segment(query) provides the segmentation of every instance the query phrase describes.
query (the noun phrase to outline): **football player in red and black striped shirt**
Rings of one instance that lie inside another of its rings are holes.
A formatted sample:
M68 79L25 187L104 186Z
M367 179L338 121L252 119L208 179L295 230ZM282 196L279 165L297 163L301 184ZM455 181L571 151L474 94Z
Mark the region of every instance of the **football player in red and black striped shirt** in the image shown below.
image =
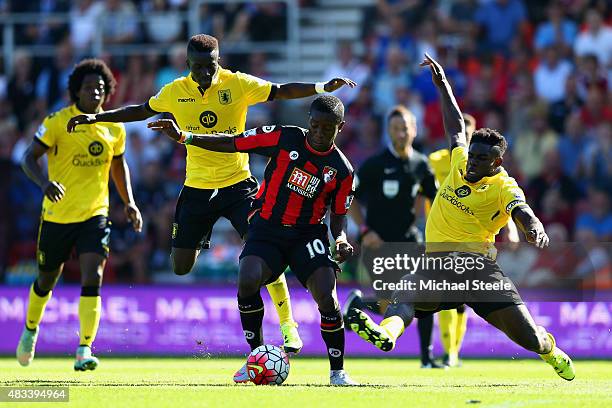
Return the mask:
M300 281L312 294L321 314L321 333L327 347L331 370L330 381L332 385L356 385L343 369L345 339L342 319L335 289L338 268L336 261L342 262L354 252L346 237L346 215L353 197L353 167L333 142L343 126L344 107L339 99L331 95L323 95L314 100L310 108L309 129L290 126L270 126L249 130L237 136L220 134L212 135L199 135L181 132L172 120L159 120L148 124L150 128L162 131L176 141L218 152L252 152L270 157L265 173L265 178L260 191L261 206L252 217L244 249L240 257L238 301L245 337L252 350L264 343L261 328L264 313L260 287L277 279L289 265ZM330 253L327 227L323 221L329 207L331 211L330 229L335 242L335 261ZM236 382L249 381L246 364L233 376Z

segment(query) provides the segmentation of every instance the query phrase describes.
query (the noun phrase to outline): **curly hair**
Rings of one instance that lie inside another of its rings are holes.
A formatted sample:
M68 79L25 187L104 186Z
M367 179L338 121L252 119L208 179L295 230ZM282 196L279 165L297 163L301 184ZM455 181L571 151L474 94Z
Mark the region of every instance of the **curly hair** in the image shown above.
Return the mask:
M85 59L75 65L75 66L69 77L68 86L71 102L78 102L78 93L82 85L83 80L86 75L93 74L97 74L101 76L105 85L105 92L106 98L113 94L117 83L113 74L105 62L99 59Z
M311 104L310 111L316 110L316 111L333 115L335 118L336 123L342 122L344 118L344 106L340 99L330 94L326 94L316 98Z
M496 130L488 128L480 128L473 133L470 143L481 143L486 144L491 146L495 146L499 147L500 151L500 156L503 156L507 148L507 142L503 135L502 135Z
M215 37L205 34L198 34L191 37L188 43L187 47L188 51L211 52L218 49L218 41Z

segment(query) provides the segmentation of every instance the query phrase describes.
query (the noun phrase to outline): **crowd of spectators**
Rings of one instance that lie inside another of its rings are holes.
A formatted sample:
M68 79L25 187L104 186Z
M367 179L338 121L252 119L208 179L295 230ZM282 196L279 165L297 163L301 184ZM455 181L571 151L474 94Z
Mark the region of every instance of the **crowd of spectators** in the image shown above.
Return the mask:
M535 2L520 0L380 0L365 8L362 35L358 41L337 43L336 59L323 77L348 76L360 86L336 92L346 105L346 125L337 142L356 167L387 144L385 113L398 102L405 105L417 116L418 132L415 147L426 154L445 145L441 111L429 71L418 67L425 51L442 62L464 112L474 115L478 127L497 128L510 142L503 165L526 192L530 204L557 239L587 244L612 241L612 11L608 1L558 0ZM93 1L45 0L28 2L0 1L0 12L69 12L71 21L63 25L52 20L18 27L17 45L54 44L57 51L52 59L39 58L18 49L14 56L16 69L10 78L0 72L0 191L5 198L0 204L0 281L17 282L35 270L34 257L41 193L18 168L21 156L44 116L66 104L66 78L76 60L90 54L97 34L102 33L104 44L168 44L168 55L143 54L124 57L105 53L99 56L110 64L118 81L117 91L104 108L144 102L167 82L186 73L185 58L186 21L181 17L189 5L187 0ZM128 139L127 156L136 198L145 219L144 235L138 236L128 227L115 197L110 215L113 225L107 281L130 281L173 280L169 271L170 227L176 201L184 176L184 149L147 130L145 123L126 124ZM282 4L238 4L202 6L200 31L215 35L221 40L222 65L272 80L266 69L267 55L258 52L234 59L223 55L224 44L243 41L284 40L286 11ZM208 277L223 279L228 268L235 268L241 242L228 225L221 223L211 251L202 256L195 268ZM257 105L249 111L248 126L287 121L277 103ZM67 264L66 280L78 278L78 265ZM265 162L253 157L254 174L260 175ZM317 3L303 1L309 7Z

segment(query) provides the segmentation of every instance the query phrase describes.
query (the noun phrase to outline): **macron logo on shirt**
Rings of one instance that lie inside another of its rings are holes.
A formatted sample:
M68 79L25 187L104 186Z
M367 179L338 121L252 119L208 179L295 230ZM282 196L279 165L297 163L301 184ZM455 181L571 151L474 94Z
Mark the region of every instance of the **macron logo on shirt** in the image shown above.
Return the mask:
M182 103L187 103L196 102L196 99L192 97L187 97L189 98L177 98L177 102Z

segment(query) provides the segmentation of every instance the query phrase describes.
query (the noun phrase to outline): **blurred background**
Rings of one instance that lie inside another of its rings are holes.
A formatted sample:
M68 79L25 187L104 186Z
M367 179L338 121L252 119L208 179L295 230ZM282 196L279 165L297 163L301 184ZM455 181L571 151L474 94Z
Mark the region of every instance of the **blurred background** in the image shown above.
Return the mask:
M323 0L250 1L146 0L0 0L0 193L0 291L14 285L29 285L36 275L35 251L42 193L22 172L18 163L44 116L68 104L67 77L76 61L92 55L106 60L118 80L117 90L104 109L142 103L175 78L186 74L186 40L194 33L209 33L220 39L221 65L277 82L298 81L326 81L336 76L348 76L360 85L354 89L343 88L335 94L345 102L347 126L336 141L356 168L386 145L384 114L396 103L404 104L416 115L418 124L416 148L425 154L446 146L439 104L429 71L417 67L426 51L443 64L463 111L476 117L477 126L499 129L510 143L503 165L527 193L528 200L555 242L579 242L598 257L586 268L563 272L583 277L598 275L599 289L612 288L609 242L612 238L612 9L610 0L525 1L521 0ZM170 228L185 169L185 148L147 129L145 122L127 124L127 155L134 192L145 222L142 235L135 234L124 219L122 206L113 190L110 217L113 223L111 253L104 279L105 284L202 284L235 282L241 241L228 222L219 221L213 234L212 249L201 254L192 274L176 277L169 266ZM247 128L268 123L305 125L308 100L259 104L249 109ZM553 279L557 270L545 251L528 257L514 254L508 265L520 258L525 276L532 267L544 268ZM79 284L79 265L72 259L65 266L62 282ZM346 264L340 279L350 283L360 279L355 260ZM253 155L251 163L252 172L261 179L265 161ZM351 239L355 240L356 226L350 225Z

